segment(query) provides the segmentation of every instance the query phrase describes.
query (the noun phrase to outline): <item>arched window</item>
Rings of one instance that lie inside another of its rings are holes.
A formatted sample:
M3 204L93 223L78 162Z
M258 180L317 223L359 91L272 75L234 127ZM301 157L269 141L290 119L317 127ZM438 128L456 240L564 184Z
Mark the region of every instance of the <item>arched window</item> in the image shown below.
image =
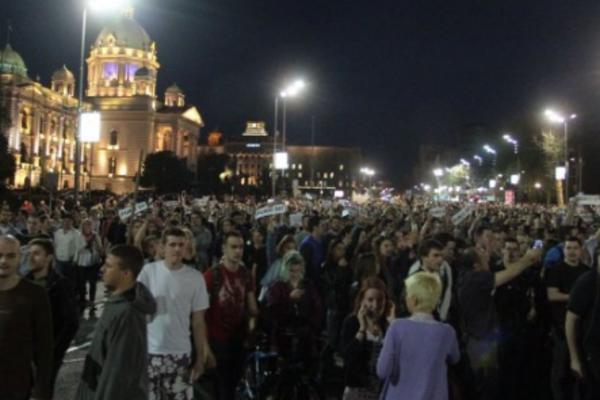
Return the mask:
M26 112L25 111L21 111L21 127L23 130L27 130L28 124L28 116Z
M110 132L110 135L109 146L117 146L118 144L118 132L115 130L114 130Z

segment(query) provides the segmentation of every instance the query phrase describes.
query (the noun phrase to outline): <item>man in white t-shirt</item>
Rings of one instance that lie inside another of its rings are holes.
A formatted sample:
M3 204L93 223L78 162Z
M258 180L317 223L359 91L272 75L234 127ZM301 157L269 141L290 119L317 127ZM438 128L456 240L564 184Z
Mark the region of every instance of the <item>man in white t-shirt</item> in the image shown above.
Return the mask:
M210 306L205 282L201 273L182 264L182 258L187 239L184 232L178 228L169 228L163 234L161 243L164 249L164 259L145 265L137 280L145 285L156 299L157 311L148 325L148 346L149 358L150 400L191 400L193 396L192 383L203 374L207 342L204 312ZM190 337L190 323L196 352L195 361L192 362L192 343Z

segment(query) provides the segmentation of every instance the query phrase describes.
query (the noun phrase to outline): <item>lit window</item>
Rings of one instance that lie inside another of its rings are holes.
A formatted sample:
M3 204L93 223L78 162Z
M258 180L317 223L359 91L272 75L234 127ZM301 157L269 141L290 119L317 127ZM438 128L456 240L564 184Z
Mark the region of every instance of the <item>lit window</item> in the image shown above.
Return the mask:
M135 74L139 68L139 66L134 64L127 64L125 67L125 80L129 81L133 81L134 79Z
M334 172L330 172L329 176L330 178L334 178Z
M115 130L114 130L110 132L109 144L109 148L117 148L118 146L118 132Z
M342 164L339 165L339 170L342 171L344 170L344 165Z
M316 177L318 178L322 177L320 175L320 172L316 172Z
M116 80L118 77L118 64L116 63L112 63L108 62L110 63L105 63L103 67L103 76L105 80L109 81Z
M338 183L338 187L343 187L343 181L340 180Z
M298 178L302 178L302 172L299 172L298 174Z
M302 170L302 164L298 164L298 169L301 170Z
M116 156L115 158L114 156L109 159L109 171L108 169L109 175L110 177L114 176L114 175L116 171L116 163L117 165Z
M294 170L296 169L296 164L292 164L291 169Z

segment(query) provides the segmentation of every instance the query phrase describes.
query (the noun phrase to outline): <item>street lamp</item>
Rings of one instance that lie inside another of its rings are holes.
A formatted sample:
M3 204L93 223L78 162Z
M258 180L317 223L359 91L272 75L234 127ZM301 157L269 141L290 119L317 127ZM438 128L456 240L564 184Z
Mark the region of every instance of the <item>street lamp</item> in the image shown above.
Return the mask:
M366 167L364 167L360 169L360 173L368 177L369 186L371 186L372 182L371 183L372 178L375 174L375 172L373 169Z
M494 155L493 156L493 164L494 168L496 166L497 152L496 150L487 144L486 143L483 147L483 149L486 153Z
M518 141L515 139L509 134L505 134L502 136L504 140L505 141L510 144L513 145L514 155L518 154Z
M478 155L474 155L473 158L474 160L478 161L480 167L481 165L482 167L483 161L482 157Z
M470 162L469 162L463 158L461 158L460 161L460 163L464 166L468 168L469 166L470 168Z
M547 109L543 112L545 116L549 122L563 124L564 130L564 155L565 165L566 171L564 181L565 179L565 196L568 200L569 197L568 168L569 163L568 150L568 121L576 118L578 116L576 114L572 114L567 117L563 116L562 114L551 109Z
M79 104L78 111L78 126L81 127L82 122L84 83L85 61L85 47L87 23L87 18L88 8L93 11L100 12L106 12L119 10L123 10L127 4L127 0L87 0L84 5L82 15L81 43L80 50L79 80L78 89L78 100ZM78 132L75 136L75 172L74 181L75 199L78 200L80 189L81 167L81 141L79 133L80 129L78 129Z
M293 83L282 90L275 96L274 105L273 152L273 158L275 161L275 156L277 152L278 120L279 99L281 98L283 104L282 139L281 151L285 151L286 147L286 99L289 97L296 97L306 86L305 80L297 79ZM275 198L276 186L276 170L275 165L273 162L272 177L272 197Z
M441 168L437 168L433 170L433 173L436 178L439 178L443 176L444 174L444 170Z

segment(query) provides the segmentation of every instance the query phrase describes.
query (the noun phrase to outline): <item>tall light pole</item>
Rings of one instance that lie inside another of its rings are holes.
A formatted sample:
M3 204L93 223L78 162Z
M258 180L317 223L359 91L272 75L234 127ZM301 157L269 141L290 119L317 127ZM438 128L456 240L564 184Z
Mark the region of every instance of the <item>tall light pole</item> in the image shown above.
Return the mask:
M82 20L80 54L78 93L78 128L75 135L75 166L74 183L75 199L78 200L80 192L81 166L81 151L80 128L82 124L83 101L84 93L85 54L85 49L87 22L88 8L94 11L107 11L124 10L127 0L86 0L83 7Z
M274 105L274 117L273 150L272 189L272 196L274 199L276 192L276 182L277 176L275 162L275 155L277 152L278 117L279 102L281 98L283 110L281 149L282 151L286 151L286 141L287 137L286 130L286 99L290 97L295 97L305 88L306 84L302 79L298 79L288 86L275 96Z
M570 176L569 167L568 140L568 121L575 119L577 116L576 114L572 114L567 117L562 115L562 114L551 109L547 109L543 112L548 121L554 123L558 123L563 124L564 130L564 165L566 169L565 182L565 201L568 201L569 197L569 174Z

